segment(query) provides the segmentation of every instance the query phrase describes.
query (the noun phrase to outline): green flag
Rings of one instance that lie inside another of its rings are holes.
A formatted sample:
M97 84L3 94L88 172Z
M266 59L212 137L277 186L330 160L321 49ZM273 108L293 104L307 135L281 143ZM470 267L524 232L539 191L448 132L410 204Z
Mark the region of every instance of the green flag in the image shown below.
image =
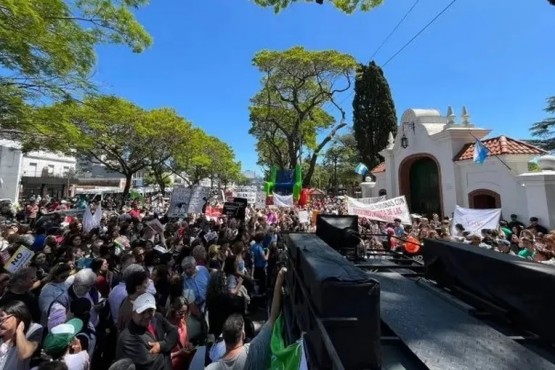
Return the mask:
M270 370L299 370L302 356L302 341L300 340L287 346L286 345L282 334L283 330L283 317L280 315L274 324L271 341L271 353L272 353Z

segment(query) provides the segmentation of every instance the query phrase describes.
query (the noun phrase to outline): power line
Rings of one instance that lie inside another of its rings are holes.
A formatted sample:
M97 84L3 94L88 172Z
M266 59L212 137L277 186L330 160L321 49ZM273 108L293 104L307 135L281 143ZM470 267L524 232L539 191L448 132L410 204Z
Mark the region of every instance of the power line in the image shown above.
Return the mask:
M430 26L442 15L458 0L453 0L443 9L427 24L416 34L406 43L394 54L381 66L383 68L405 49L407 47ZM374 54L374 56L377 52L387 40L395 31L414 8L420 0L416 0L416 1L413 5L401 20L382 44L378 48ZM338 104L341 105L348 99L354 95L354 89Z
M458 0L453 0L439 13L414 36L406 43L394 54L384 63L382 67L384 67L390 62L398 55L408 46L421 34L430 26L443 14Z
M388 35L371 56L370 60L373 60L375 56L387 42L409 15L419 2L421 0L416 0L412 6L404 15L401 19Z

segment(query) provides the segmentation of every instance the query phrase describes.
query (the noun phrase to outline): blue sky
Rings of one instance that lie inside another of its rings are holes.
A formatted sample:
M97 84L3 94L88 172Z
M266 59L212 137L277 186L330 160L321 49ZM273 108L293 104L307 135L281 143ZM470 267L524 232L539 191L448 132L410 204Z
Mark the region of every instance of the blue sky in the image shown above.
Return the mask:
M333 49L350 54L362 62L367 62L376 49L403 15L413 4L414 0L385 0L384 5L370 12L345 15L329 4L297 3L276 16L271 8L261 8L248 0L152 0L150 5L138 12L138 17L154 38L153 46L142 54L135 54L123 47L106 46L98 48L98 64L94 78L105 92L119 95L147 108L169 106L207 132L231 144L244 169L260 171L256 164L255 141L249 134L248 107L250 99L260 87L260 75L251 63L253 55L261 49L281 50L300 45L313 50ZM385 67L384 71L389 82L399 117L406 108L435 108L444 113L450 104L459 116L462 105L466 105L475 124L493 130L492 135L504 134L517 138L529 137L528 129L531 124L545 117L545 98L555 94L555 49L552 44L552 30L555 23L555 8L545 0L523 1L459 0L415 41ZM374 58L381 65L452 0L421 0L408 18ZM345 110L351 114L351 98L338 97Z

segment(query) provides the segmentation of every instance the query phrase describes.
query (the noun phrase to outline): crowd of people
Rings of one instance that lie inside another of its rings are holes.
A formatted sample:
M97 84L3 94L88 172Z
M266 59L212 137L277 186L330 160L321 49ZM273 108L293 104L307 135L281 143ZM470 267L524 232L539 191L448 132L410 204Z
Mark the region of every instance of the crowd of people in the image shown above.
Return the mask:
M190 215L184 219L169 219L148 204L131 203L121 211L102 211L102 204L91 204L82 218L61 212L43 222L40 215L54 208L53 204L32 200L24 208L25 219L6 221L2 229L0 258L4 266L23 247L33 252L30 262L15 271L4 271L0 276L0 370L13 367L23 370L32 368L77 370L119 368L132 364L138 369L188 369L199 348L209 345L208 357L200 359L212 369L251 369L264 368L269 360L270 336L273 324L279 313L283 263L276 228L269 225L265 216L251 212L246 222L230 219L209 220L202 215ZM58 202L55 209L64 211L75 206L69 201ZM292 219L282 218L281 227L294 227Z
M76 206L70 201L31 201L24 207L23 216L3 223L0 241L0 258L5 266L22 246L33 252L30 262L14 271L0 273L0 369L80 370L97 369L187 370L202 346L208 349L200 361L210 370L229 369L263 369L270 359L270 339L273 325L279 313L284 270L284 248L278 235L284 231L314 231L314 215L318 213L347 214L345 203L340 198L323 197L303 209L247 208L245 220L224 217L211 219L201 214L188 216L183 219L168 219L161 204L131 202L120 210L103 210L103 204L90 204L82 218L70 214L41 220L41 214L53 209L65 211ZM429 218L417 216L412 225L405 225L398 219L390 223L359 218L359 228L366 249L399 249L409 242L420 242L427 238L457 241L545 263L553 263L555 252L555 233L549 233L534 217L526 227L512 214L510 222L502 221L496 230L484 230L478 235L467 232L461 224L453 225L451 219L433 215ZM299 210L312 215L301 223ZM264 315L265 322L254 319Z

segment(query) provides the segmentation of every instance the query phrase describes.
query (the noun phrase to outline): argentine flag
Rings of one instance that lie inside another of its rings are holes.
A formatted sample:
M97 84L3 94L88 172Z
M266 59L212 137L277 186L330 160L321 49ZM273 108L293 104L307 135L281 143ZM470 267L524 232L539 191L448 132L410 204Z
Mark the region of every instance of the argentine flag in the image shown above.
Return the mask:
M368 168L363 163L359 163L355 168L354 170L355 172L356 173L363 176L368 173Z
M489 151L480 141L476 139L476 141L474 145L474 149L473 160L476 164L480 165L483 164L486 159L488 155Z

